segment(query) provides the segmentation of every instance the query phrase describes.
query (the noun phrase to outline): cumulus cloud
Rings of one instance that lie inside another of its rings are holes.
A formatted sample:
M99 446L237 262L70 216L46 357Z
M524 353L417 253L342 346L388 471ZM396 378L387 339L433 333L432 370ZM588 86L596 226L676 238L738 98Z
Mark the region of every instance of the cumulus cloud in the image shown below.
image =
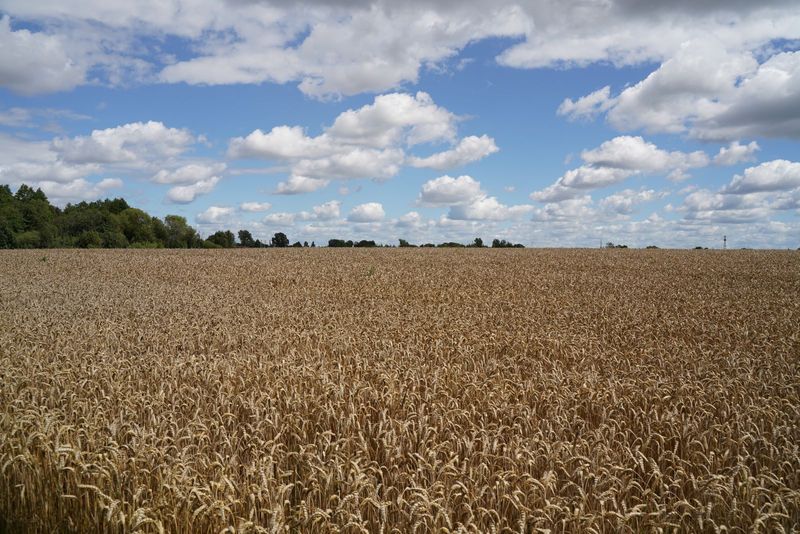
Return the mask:
M272 225L276 225L289 226L293 224L295 220L295 215L291 213L283 212L279 212L271 214L264 217L263 222Z
M87 200L93 200L108 194L108 190L121 188L123 184L122 180L114 178L103 179L98 182L90 182L82 178L64 183L44 180L36 184L48 197L52 201L56 204L63 204L67 202L71 202Z
M620 136L600 144L598 148L581 152L581 157L584 162L595 167L621 169L639 172L663 172L676 169L683 169L703 167L709 165L709 158L704 152L698 151L687 153L678 151L668 152L645 140L641 137L625 136Z
M86 177L98 171L100 167L91 164L77 165L70 165L58 160L46 162L19 162L0 168L0 182L4 183L15 182L29 183L46 181L64 184Z
M12 30L10 17L4 15L0 20L0 85L25 95L31 95L72 89L85 81L86 67L77 63L65 53L64 43L60 37L39 32L32 32L26 29Z
M435 104L428 93L419 92L412 96L404 93L392 93L376 97L373 103L356 110L347 110L338 116L328 131L331 136L354 144L381 147L391 146L402 140L411 145L454 139L456 116L447 110Z
M499 202L496 197L485 196L474 200L470 203L451 206L448 212L447 218L454 220L483 221L502 221L521 218L533 211L533 206L527 205L522 205L508 206Z
M635 212L638 206L644 203L650 202L666 195L651 189L646 190L644 189L639 190L625 189L601 199L598 204L602 208L608 211L622 215L629 215Z
M219 84L299 81L298 87L305 94L321 98L365 92L378 92L399 86L405 82L417 82L420 67L445 61L470 41L488 36L517 36L526 26L517 7L503 6L488 10L454 9L439 10L436 6L404 6L375 2L370 5L322 6L282 13L274 9L247 27L240 21L235 24L239 41L224 41L205 48L206 54L167 66L161 73L162 81L198 84ZM297 45L288 44L305 28L308 35ZM285 30L287 26L296 31L289 33ZM227 6L235 11L238 5Z
M757 2L686 2L663 4L622 0L589 3L576 0L560 2L556 10L549 0L500 0L488 8L480 2L409 2L402 4L381 0L337 3L312 1L297 5L291 3L179 1L152 6L135 2L72 2L7 0L3 11L22 20L37 22L42 31L6 31L17 44L0 46L1 51L28 50L43 51L29 75L17 64L7 82L21 91L34 86L18 79L25 75L42 90L57 90L87 81L85 71L100 72L104 83L119 83L119 70L132 71L140 80L196 84L280 83L295 82L305 94L321 98L389 90L418 80L420 69L470 59L457 57L464 47L485 38L514 38L497 59L500 64L516 68L577 67L600 62L621 66L666 61L680 53L682 44L714 34L726 50L762 50L770 43L800 38L800 9L793 3L780 0ZM146 37L176 37L186 44L187 55L176 61L162 60ZM598 106L585 101L575 111Z
M105 189L88 185L87 178L114 175L148 180L154 183L175 186L167 192L167 199L173 202L186 203L193 201L197 196L211 191L219 180L219 175L227 168L224 163L186 161L185 154L194 144L202 140L185 129L167 127L160 121L130 123L110 128L93 130L90 134L71 137L56 137L49 142L25 140L11 136L0 135L0 180L10 184L26 183L34 186L48 182L48 186L66 199L70 190L79 192L76 197L83 198L91 194L102 194ZM65 188L54 188L53 183L63 184Z
M272 208L272 204L265 202L245 202L241 203L239 207L241 211L248 212L262 212L267 211Z
M778 38L795 39L800 32L797 27L799 9L780 1L753 3L686 2L665 4L618 0L591 4L579 2L561 2L557 11L548 2L530 2L525 4L524 11L536 24L523 41L502 52L498 59L501 64L521 68L564 67L580 67L599 62L621 66L663 61L675 55L684 43L695 38L714 35L728 47L757 47Z
M217 206L210 206L205 210L197 214L196 219L198 223L209 224L214 224L227 221L234 214L235 209L231 207Z
M166 127L162 122L150 121L145 123L137 122L102 130L93 130L90 135L70 138L55 138L52 143L53 150L58 153L64 161L72 163L101 163L105 164L124 163L141 165L145 162L179 156L197 139L187 130Z
M491 137L484 135L482 136L470 136L464 138L452 149L434 154L425 158L411 157L409 162L411 166L422 168L430 168L438 170L442 170L460 166L482 159L498 151L499 150L494 141Z
M367 203L358 205L353 208L348 215L347 220L351 222L360 223L380 222L385 217L385 213L381 203L373 202Z
M406 148L426 143L455 142L457 115L433 103L431 96L420 91L415 95L396 93L377 96L371 104L343 112L319 136L311 137L300 126L277 126L268 132L256 130L246 136L232 139L229 144L228 155L233 158L258 158L289 163L291 173L289 179L279 184L277 192L281 194L295 194L313 191L326 186L329 180L362 179L386 180L396 175L405 163L420 167L442 168L462 165L485 157L497 151L494 140L487 136L472 136L462 139L451 149L426 158L406 157Z
M735 175L730 183L716 191L705 189L695 189L687 191L682 203L674 209L685 216L686 220L703 221L721 224L758 224L767 222L780 211L800 209L800 163L783 160L774 160L746 169L742 175Z
M562 201L546 203L543 207L534 208L532 219L535 221L559 221L571 223L579 221L594 221L596 214L593 200L590 195L581 195L581 196L569 198Z
M270 131L265 133L259 129L255 130L245 137L234 138L230 142L228 152L229 157L242 159L249 158L255 158L273 160L286 160L317 157L328 155L334 150L327 135L314 138L308 137L301 126L276 126Z
M279 183L274 194L289 195L300 194L313 192L328 186L329 180L318 179L295 175L291 175L288 180Z
M800 187L800 163L779 159L745 169L744 175L736 175L728 185L721 190L725 193L740 194L762 192L785 191Z
M735 224L748 223L767 218L771 212L765 198L751 195L729 195L703 189L691 193L685 197L683 203L677 211L684 213L686 218L690 220L702 220L720 223Z
M191 163L172 170L167 170L163 169L154 175L151 180L156 183L163 184L191 184L208 179L223 172L226 168L225 163L213 163L203 164Z
M730 166L743 162L755 161L755 154L760 148L757 142L754 141L746 145L742 145L737 141L732 141L728 147L721 147L719 152L714 158L714 163L718 165Z
M708 155L701 151L688 153L679 151L666 151L640 137L620 136L603 143L596 149L582 151L581 157L585 164L577 168L569 170L554 183L547 187L531 194L532 199L542 202L557 202L581 196L588 190L597 189L623 182L633 176L645 174L666 174L669 179L676 181L686 179L688 169L706 167L710 162Z
M386 180L397 174L404 159L403 151L399 149L374 149L357 147L345 150L329 157L316 159L304 159L297 162L292 170L298 175L321 180L326 179L340 179L371 178L379 180Z
M205 180L202 180L190 185L172 187L167 193L167 198L170 202L183 204L193 202L199 196L211 192L220 180L218 176L213 176Z
M455 178L445 175L434 179L430 180L423 184L422 188L417 200L418 204L431 207L438 206L446 206L458 204L465 204L485 196L485 194L481 189L481 184L470 176L465 175Z
M449 206L447 219L455 221L501 221L519 218L530 212L533 208L528 205L508 206L499 202L496 197L488 196L486 192L482 190L480 182L466 175L455 178L446 175L428 181L423 185L417 200L417 204L429 207Z
M311 212L302 212L300 217L304 220L311 220L326 221L338 219L340 216L340 212L341 202L337 200L332 200L319 205L313 206Z
M558 112L573 117L591 117L606 110L608 122L619 130L643 130L653 133L686 133L697 138L712 140L732 140L753 136L800 138L800 105L800 52L783 52L772 55L759 64L759 49L733 48L718 39L698 38L683 43L674 54L643 80L613 96L607 91L593 93L574 102L565 100Z
M423 220L422 216L416 211L411 211L399 217L396 223L397 226L403 228L412 228L417 227L421 225Z
M606 86L598 90L580 98L574 101L567 97L560 105L557 110L557 114L567 116L570 120L591 119L595 117L599 114L608 110L613 105L614 100L610 98L610 86Z

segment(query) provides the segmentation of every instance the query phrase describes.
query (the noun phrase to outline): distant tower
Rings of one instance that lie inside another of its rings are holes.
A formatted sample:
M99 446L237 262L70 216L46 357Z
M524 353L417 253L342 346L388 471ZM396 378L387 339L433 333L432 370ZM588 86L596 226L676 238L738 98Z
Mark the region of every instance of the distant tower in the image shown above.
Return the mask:
M726 250L727 246L727 237L725 234L723 237L723 250Z

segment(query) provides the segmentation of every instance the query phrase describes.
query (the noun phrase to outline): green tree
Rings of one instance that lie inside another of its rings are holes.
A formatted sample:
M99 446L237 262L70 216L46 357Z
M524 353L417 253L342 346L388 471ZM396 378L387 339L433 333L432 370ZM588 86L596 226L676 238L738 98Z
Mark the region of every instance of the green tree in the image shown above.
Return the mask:
M15 242L15 248L29 249L32 248L40 248L41 238L39 231L28 231L19 233L14 236Z
M167 215L164 220L166 237L165 238L165 246L169 248L198 248L202 246L203 240L200 238L195 229L188 225L184 217L176 215Z
M246 247L251 248L256 246L256 243L251 234L248 230L243 230L238 231L239 242L242 247Z
M18 201L12 193L9 186L4 185L0 187L0 249L7 248L15 248L16 245L15 234L23 231L24 227L24 220L18 205Z
M36 247L51 247L56 245L58 241L58 230L53 223L57 211L49 202L45 194L39 189L35 190L24 184L16 191L15 198L23 219L23 232L36 231L39 237L39 241ZM31 234L25 238L26 245L33 234Z
M100 233L102 243L103 248L127 248L129 244L129 241L123 233L117 230L111 230Z
M274 234L271 240L271 245L274 247L288 247L290 243L289 239L283 232L278 232Z
M218 231L213 234L207 238L207 241L211 242L223 248L231 248L235 246L235 239L234 234L230 231Z
M89 230L84 232L79 235L76 241L76 245L81 248L100 248L103 244L102 238L98 232L93 230Z
M155 219L142 210L135 208L127 208L120 212L117 217L120 228L129 243L149 243L159 241L155 235L154 222Z

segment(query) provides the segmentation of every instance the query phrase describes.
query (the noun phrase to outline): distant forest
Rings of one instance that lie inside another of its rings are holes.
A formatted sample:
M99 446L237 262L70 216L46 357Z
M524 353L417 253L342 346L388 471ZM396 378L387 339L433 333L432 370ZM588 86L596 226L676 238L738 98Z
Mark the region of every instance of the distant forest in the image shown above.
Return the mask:
M9 185L0 185L0 249L27 248L159 248L316 247L316 242L291 242L283 232L276 232L267 244L253 238L250 231L241 229L236 236L230 231L217 231L204 239L182 216L168 215L162 220L128 204L124 199L119 198L69 204L62 209L52 205L42 191L23 184L14 194ZM329 239L328 247L381 247L374 240L354 240ZM477 238L467 246L453 241L439 244L425 243L421 247L484 247L482 239ZM513 244L504 240L494 239L491 246L495 248L525 248L519 244ZM414 247L407 240L399 239L399 247Z

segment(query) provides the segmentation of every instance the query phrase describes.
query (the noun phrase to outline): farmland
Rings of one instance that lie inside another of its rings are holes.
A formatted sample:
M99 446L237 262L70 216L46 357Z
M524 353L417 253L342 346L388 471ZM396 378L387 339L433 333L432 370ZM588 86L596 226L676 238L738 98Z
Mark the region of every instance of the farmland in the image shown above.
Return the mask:
M440 532L581 532L706 531L796 531L800 516L800 253L787 251L300 249L252 250L11 251L0 253L0 470L0 530L38 532Z

